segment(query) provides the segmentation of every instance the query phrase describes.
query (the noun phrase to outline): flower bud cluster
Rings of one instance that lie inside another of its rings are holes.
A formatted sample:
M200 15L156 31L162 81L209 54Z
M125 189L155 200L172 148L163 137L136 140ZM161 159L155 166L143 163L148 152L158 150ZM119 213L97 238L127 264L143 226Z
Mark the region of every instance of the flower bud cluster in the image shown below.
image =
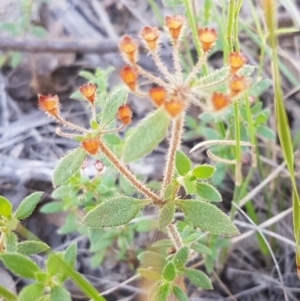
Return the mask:
M123 58L128 65L124 66L119 73L122 80L127 86L131 92L137 96L150 99L154 106L165 110L171 118L175 118L181 114L188 106L191 102L195 103L194 99L199 99L196 89L193 87L193 83L208 54L212 49L216 43L218 37L216 29L210 28L199 28L197 31L199 45L202 50L202 54L194 68L184 81L185 75L179 73L181 68L178 52L181 40L184 39L184 35L187 22L183 16L179 15L171 15L165 17L165 22L164 27L172 44L173 50L174 71L169 71L160 59L158 52L160 44L161 33L157 27L144 26L139 35L144 45L153 59L158 69L162 75L158 77L143 69L138 63L139 51L138 42L130 36L126 35L122 37L119 43L119 49ZM207 103L199 105L205 110L218 113L230 106L233 100L241 96L239 94L247 89L247 80L237 73L246 64L246 59L244 55L238 52L232 52L229 56L228 63L229 67L228 75L224 80L228 87L228 93L212 92L204 97ZM146 92L141 91L138 82L140 76L146 78L155 85ZM217 88L218 82L215 83Z

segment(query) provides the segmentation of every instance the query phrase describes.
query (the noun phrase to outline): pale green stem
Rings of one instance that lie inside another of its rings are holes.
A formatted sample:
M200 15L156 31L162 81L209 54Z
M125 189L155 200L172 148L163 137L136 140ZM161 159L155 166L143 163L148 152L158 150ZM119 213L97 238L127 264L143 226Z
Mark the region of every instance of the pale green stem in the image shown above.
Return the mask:
M234 101L233 105L234 113L235 134L236 145L235 150L236 163L235 170L235 182L236 186L240 186L241 182L242 175L241 172L241 157L240 138L240 123L239 110L238 101Z
M230 53L233 49L232 40L232 34L234 22L234 18L235 4L235 0L229 0L228 14L227 25L227 30L226 35L229 51Z
M234 41L233 42L235 49L235 51L239 51L238 33L238 17L240 10L242 6L243 0L238 0L238 4L237 2L234 13L234 20L233 37Z

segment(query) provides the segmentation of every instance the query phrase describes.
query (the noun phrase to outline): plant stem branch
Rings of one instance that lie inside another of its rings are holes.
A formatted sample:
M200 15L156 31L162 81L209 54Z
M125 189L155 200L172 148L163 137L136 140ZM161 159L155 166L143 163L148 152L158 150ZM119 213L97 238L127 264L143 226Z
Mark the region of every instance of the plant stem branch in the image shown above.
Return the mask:
M183 112L178 118L173 121L173 124L171 136L169 149L168 151L166 165L162 187L161 195L163 195L164 190L171 182L173 175L175 162L175 158L176 152L179 147L181 142L181 138L183 130L183 126L184 114Z
M147 71L140 66L136 64L135 63L134 68L135 66L139 74L153 82L165 88L167 88L170 86L166 83L161 79L155 76L151 73Z
M176 226L176 224L172 223L167 226L168 234L170 238L173 242L176 249L177 250L178 250L183 247L183 246L180 235Z
M57 115L57 116L54 117L63 125L72 130L73 130L87 134L89 133L89 131L83 128L72 123L67 121L61 117Z
M181 68L179 54L179 46L178 41L174 41L173 47L173 62L176 75L177 80L180 82L182 81L181 74Z
M169 72L165 65L162 62L157 52L158 51L152 51L151 53L154 61L156 65L159 70L165 77L168 81L172 83L174 81L171 74Z
M140 192L144 195L152 200L154 204L159 204L162 202L160 198L142 183L130 172L128 168L123 165L119 160L109 149L100 139L100 150L115 167L132 185L134 187Z
M206 52L203 52L199 58L198 61L194 67L192 71L186 80L185 85L189 85L189 84L197 74L200 70L200 69L205 61L206 57Z

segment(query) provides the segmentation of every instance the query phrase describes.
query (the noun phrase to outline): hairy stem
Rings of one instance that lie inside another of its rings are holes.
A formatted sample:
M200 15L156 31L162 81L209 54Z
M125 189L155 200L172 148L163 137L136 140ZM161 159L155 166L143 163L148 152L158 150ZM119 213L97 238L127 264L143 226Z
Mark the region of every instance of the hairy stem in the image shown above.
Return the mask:
M164 190L171 182L173 175L175 162L175 158L176 152L180 145L181 141L181 137L183 129L183 124L184 114L181 114L178 118L173 121L172 133L171 134L170 144L167 156L166 165L162 187L161 195L163 195Z
M158 204L161 203L161 199L154 193L138 180L136 178L129 170L129 169L122 164L119 160L109 149L100 139L100 150L114 166L132 185L134 187L140 192L144 195L152 200L154 204Z
M141 67L139 65L135 65L136 68L139 74L153 82L165 88L168 88L169 85L161 79L160 78L155 76L151 73L145 70Z
M181 67L179 55L179 49L178 41L174 41L173 50L173 62L176 75L177 80L180 82L182 81L181 74Z
M61 124L70 129L73 130L84 133L89 133L89 131L83 128L72 123L67 121L61 117L57 115L57 116L54 117L61 123Z
M157 52L158 51L154 51L152 52L151 52L153 59L156 65L159 70L165 77L168 81L172 83L173 81L172 75L171 75L166 67L162 62Z
M179 234L176 224L172 223L167 226L168 234L170 238L174 244L174 245L177 251L178 250L183 247L183 246L180 235Z
M185 82L185 85L189 85L189 84L194 78L200 70L200 69L205 61L206 57L206 52L203 52L201 56L199 57L198 61L194 67L192 71L188 77Z

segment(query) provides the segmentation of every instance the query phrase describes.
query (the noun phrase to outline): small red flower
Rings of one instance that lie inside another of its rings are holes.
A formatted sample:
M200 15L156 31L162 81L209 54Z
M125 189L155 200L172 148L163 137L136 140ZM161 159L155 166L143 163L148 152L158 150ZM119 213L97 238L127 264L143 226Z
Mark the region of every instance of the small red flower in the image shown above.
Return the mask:
M221 93L214 92L211 99L213 105L214 111L219 111L229 106L230 104L230 100L229 96L226 95Z
M179 15L174 15L170 16L166 16L165 19L165 24L168 29L171 36L174 40L177 40L180 35L182 28L185 23L185 19L183 16Z
M124 106L120 106L118 110L117 115L118 120L125 125L127 125L131 123L132 117L132 112L131 108L127 105L122 105Z
M161 106L165 102L167 95L167 93L165 89L159 86L155 87L154 87L149 90L149 96L152 101L157 107Z
M88 84L84 84L81 86L79 88L80 93L92 104L94 103L96 91L97 88L96 87L93 83L86 83Z
M51 94L45 95L38 94L38 104L39 108L47 113L52 116L57 117L59 114L59 99L57 95L52 96L54 95Z
M241 53L239 52L231 52L229 55L229 61L230 70L231 74L235 74L240 68L244 66L244 65L247 61L246 57Z
M141 32L140 35L148 47L151 51L155 51L157 48L157 44L160 34L160 33L157 27L153 27L145 26Z
M138 51L138 43L129 36L128 35L124 35L119 44L119 48L121 53L124 57L129 63L136 63L137 59Z
M138 76L138 74L135 69L128 65L122 68L119 74L124 83L132 90L134 91L136 87Z
M175 117L183 111L184 107L184 103L182 101L175 99L173 99L165 103L165 109L169 114L171 117Z
M231 91L231 96L234 96L238 94L247 88L247 82L245 78L241 76L234 75L229 83L230 93Z
M217 39L217 32L214 30L216 29L203 28L205 29L198 29L198 37L201 43L203 51L206 52L210 50L216 41Z
M97 154L99 150L100 146L99 138L88 138L82 141L82 146L83 148L88 154L93 155Z

